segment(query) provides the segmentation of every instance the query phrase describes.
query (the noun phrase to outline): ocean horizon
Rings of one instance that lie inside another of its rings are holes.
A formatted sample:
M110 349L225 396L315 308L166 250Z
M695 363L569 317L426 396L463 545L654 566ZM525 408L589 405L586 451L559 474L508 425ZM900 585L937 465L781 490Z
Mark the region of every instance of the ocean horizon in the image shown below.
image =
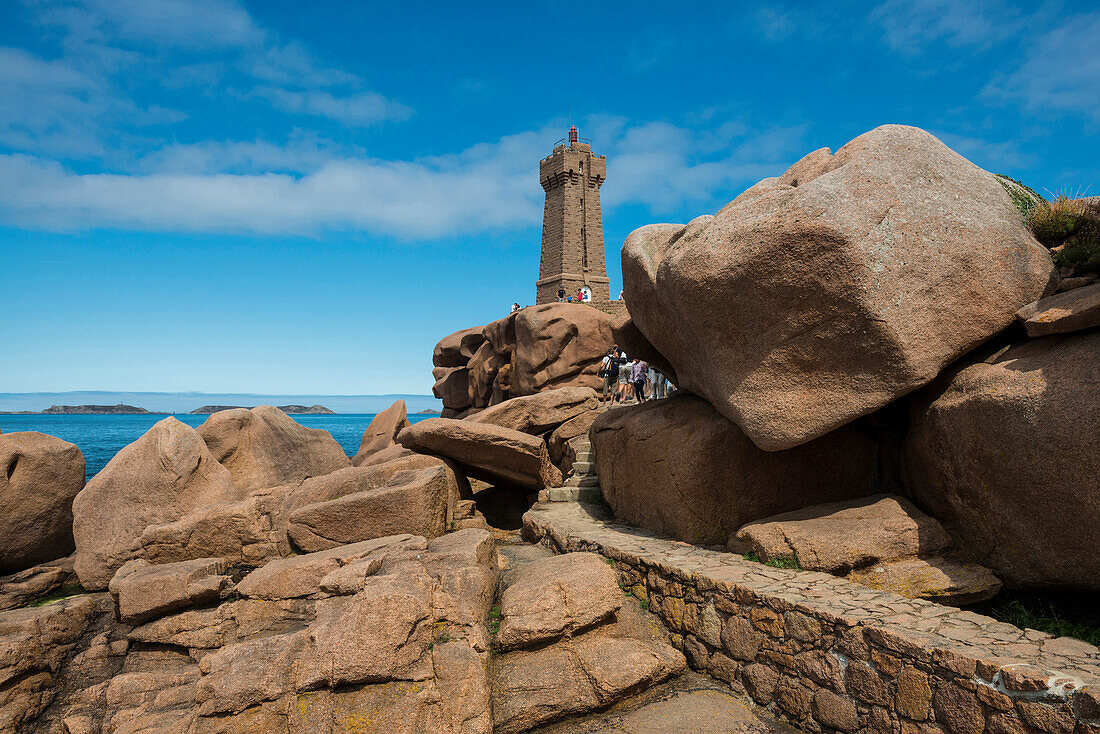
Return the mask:
M5 434L23 431L36 431L57 437L75 444L84 455L86 463L85 476L89 480L103 468L118 451L139 438L156 423L170 416L196 429L210 416L203 414L175 413L69 415L65 414L36 414L0 414L0 428ZM290 417L305 427L328 431L350 458L357 452L364 431L378 411L369 413L319 414L295 414ZM409 420L414 423L433 416L409 414Z
M207 405L228 405L250 407L258 405L321 405L341 414L367 414L380 412L400 399L405 400L409 413L416 413L427 409L439 411L442 407L441 401L433 396L424 394L371 394L349 395L242 393L227 392L219 393L194 391L174 392L86 390L47 392L0 392L0 413L25 411L40 412L54 405L112 405L125 404L144 409L153 413L173 415L185 414Z

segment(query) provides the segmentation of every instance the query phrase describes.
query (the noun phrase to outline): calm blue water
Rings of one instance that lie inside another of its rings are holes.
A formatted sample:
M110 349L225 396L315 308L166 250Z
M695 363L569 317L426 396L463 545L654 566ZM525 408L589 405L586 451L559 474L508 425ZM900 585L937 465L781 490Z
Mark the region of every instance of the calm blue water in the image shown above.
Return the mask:
M86 461L86 474L89 479L101 470L120 449L136 440L157 422L165 418L164 414L142 415L0 415L0 429L5 433L24 431L37 431L58 437L77 445L83 453ZM339 414L335 415L295 415L290 417L305 426L328 431L351 457L357 451L364 431L376 414ZM173 416L187 425L197 427L207 419L206 415L184 414ZM432 416L424 415L410 415L409 420L414 423Z

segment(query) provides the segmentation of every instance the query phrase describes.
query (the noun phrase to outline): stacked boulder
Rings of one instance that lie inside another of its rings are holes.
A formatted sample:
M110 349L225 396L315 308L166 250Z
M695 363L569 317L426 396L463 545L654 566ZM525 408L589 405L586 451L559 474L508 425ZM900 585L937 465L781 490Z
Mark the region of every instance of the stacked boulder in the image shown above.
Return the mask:
M1093 564L1100 514L1096 436L1100 435L1100 404L1094 398L1100 378L1100 287L1075 282L1063 293L1049 253L1034 237L1002 183L920 129L889 124L860 136L836 151L814 150L781 176L757 183L715 214L680 224L651 224L630 234L622 250L625 299L631 315L613 325L617 341L663 369L690 398L605 414L591 426L596 462L605 498L620 517L691 542L719 545L742 526L778 513L890 491L901 492L956 540L948 559L918 554L870 564L910 569L909 582L923 573L931 592L910 584L911 595L973 599L950 584L964 575L956 566L945 577L913 570L944 561L980 562L1011 587L1100 588L1100 569ZM988 575L978 574L964 584L993 588ZM997 338L1002 348L977 350ZM832 569L852 576L860 569Z
M468 475L492 483L501 483L532 492L561 485L563 478L562 469L552 461L547 439L562 425L586 415L594 414L598 407L596 392L588 387L567 387L509 399L465 419L433 418L420 421L401 430L397 438L398 443L412 451L444 457L454 462Z
M594 308L579 304L547 304L523 309L483 327L463 330L447 336L437 344L433 353L434 395L443 401L445 418L460 418L513 397L533 395L548 390L571 386L598 388L602 384L597 374L602 359L613 344L610 316Z

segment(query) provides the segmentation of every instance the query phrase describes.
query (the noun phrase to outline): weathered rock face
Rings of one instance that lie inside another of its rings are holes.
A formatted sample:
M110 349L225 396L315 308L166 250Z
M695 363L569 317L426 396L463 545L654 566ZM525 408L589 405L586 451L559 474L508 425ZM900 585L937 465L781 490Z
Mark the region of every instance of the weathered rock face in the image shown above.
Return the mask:
M597 395L593 389L584 387L573 387L551 390L533 395L509 399L468 418L468 422L492 424L535 435L540 435L584 413L594 411L598 406Z
M273 406L260 406L250 409L235 409L214 413L197 430L216 460L228 469L237 487L244 492L298 482L307 478L322 475L351 465L347 456L327 431L306 428Z
M629 522L698 545L724 544L730 533L750 521L818 503L865 496L875 492L876 445L856 428L844 428L802 447L781 452L766 452L756 447L738 428L721 416L706 402L692 396L680 396L631 408L606 412L593 423L591 435L603 497L618 516Z
M831 156L826 149L810 154L778 179L759 182L713 216L699 217L686 226L650 225L629 235L622 252L625 295L634 325L674 367L679 386L706 398L762 449L783 450L811 441L928 383L947 365L1010 324L1016 311L1054 287L1051 257L1029 234L1003 187L993 178L920 129L888 124L854 139Z
M138 624L189 606L217 601L222 591L231 586L231 579L225 575L227 564L219 558L203 558L162 565L153 565L142 559L130 561L118 571L109 584L109 589L116 599L121 620L128 624Z
M402 429L410 424L407 418L407 412L405 400L398 400L387 409L377 414L368 426L363 435L359 449L351 461L353 466L360 466L369 458L381 451L396 445L396 436Z
M0 578L0 610L12 609L24 606L37 599L66 587L74 587L78 582L73 567L73 560L71 556L66 558L56 559Z
M0 612L0 726L5 731L30 731L198 734L212 732L339 732L376 730L398 733L491 734L488 616L496 585L496 549L490 532L466 529L434 540L404 534L272 562L248 574L234 589L216 558L153 567L137 561L121 571L112 584L123 617L139 626L117 623L109 595L93 594L38 607Z
M471 475L483 478L487 481L502 481L532 490L561 485L561 473L550 461L545 442L539 437L495 425L441 418L433 418L416 423L405 429L398 436L398 443L414 451L439 455L453 460L465 468Z
M1100 283L1077 288L1044 298L1021 309L1017 313L1016 317L1024 326L1028 336L1033 337L1084 330L1100 326Z
M56 695L60 680L59 673L63 663L96 615L101 601L87 595L52 604L0 612L0 681L4 682L0 694L0 732L30 731L37 716L50 705Z
M494 731L500 734L520 732L572 715L602 708L684 671L685 656L669 645L663 629L656 633L633 599L624 604L616 573L596 554L573 553L534 561L505 578L497 645L510 651L492 656L491 667Z
M74 547L72 532L72 501L84 486L85 464L83 455L76 446L58 438L37 432L16 432L0 436L0 528L0 573L21 570L42 562L50 561L70 554Z
M73 503L73 529L76 547L75 569L83 586L90 590L105 590L111 577L131 556L131 547L148 525L175 521L195 509L206 505L239 500L245 493L235 486L229 471L215 459L198 433L176 419L169 417L157 423L138 440L119 451L76 497Z
M865 498L813 506L752 522L740 528L730 542L731 549L742 553L753 552L762 562L795 557L803 569L837 573L883 561L936 553L948 547L952 541L939 523L918 510L907 499L886 495L876 495Z
M339 480L348 482L347 493L301 506L288 514L288 535L296 546L306 551L322 550L336 546L406 532L433 538L446 533L457 495L453 475L443 463L430 457L422 457L433 464L399 472L388 478L381 471L386 467L350 467L328 476L346 475Z
M589 627L613 615L622 605L622 593L618 586L617 573L596 553L572 553L553 557L523 567L514 576L501 598L501 624L497 639L500 649L524 647L554 639Z
M485 408L512 397L532 395L549 390L566 387L600 388L602 381L597 375L600 362L612 344L611 317L595 308L579 304L548 304L523 309L483 327L456 332L440 341L433 355L434 394L444 402L445 410L459 412L472 408Z
M1043 337L1012 348L983 363L969 365L934 386L914 404L905 451L905 476L908 493L921 508L940 519L974 556L1011 586L1028 588L1057 587L1100 589L1100 491L1100 451L1096 450L1100 427L1100 404L1090 397L1100 393L1100 331L1076 335Z

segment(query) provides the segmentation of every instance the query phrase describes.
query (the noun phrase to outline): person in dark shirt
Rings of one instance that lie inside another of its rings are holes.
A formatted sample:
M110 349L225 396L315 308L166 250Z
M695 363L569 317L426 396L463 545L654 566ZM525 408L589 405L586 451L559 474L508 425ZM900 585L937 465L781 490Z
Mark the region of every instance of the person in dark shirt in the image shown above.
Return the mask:
M566 291L563 287L558 290L557 294L558 298L558 302L561 303L566 301Z
M611 349L603 360L599 374L603 379L603 388L601 402L614 402L617 395L620 367L626 361L617 346Z

